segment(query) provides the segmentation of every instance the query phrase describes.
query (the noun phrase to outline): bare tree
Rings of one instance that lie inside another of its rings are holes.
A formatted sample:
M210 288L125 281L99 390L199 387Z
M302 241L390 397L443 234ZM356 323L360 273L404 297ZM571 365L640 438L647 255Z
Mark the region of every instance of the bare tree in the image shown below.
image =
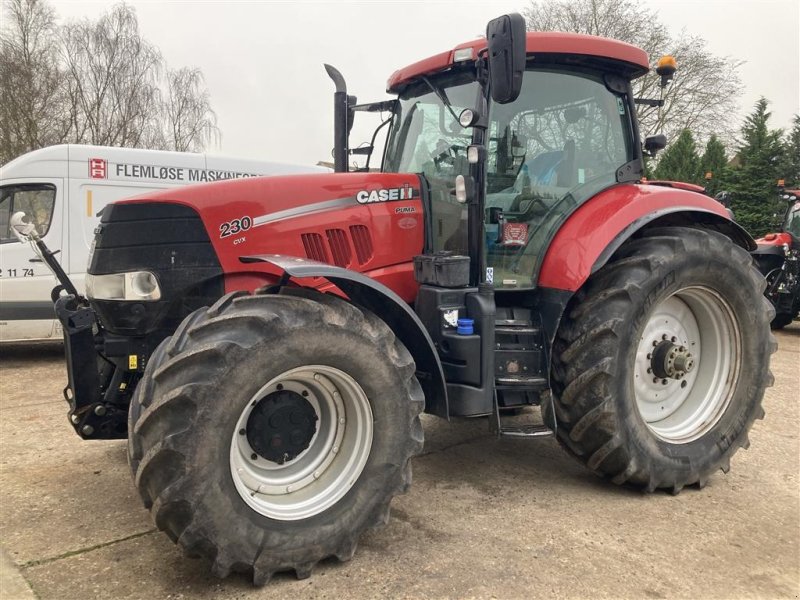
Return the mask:
M203 76L199 69L185 67L180 69L168 71L166 77L166 92L162 107L164 115L165 135L165 145L171 149L179 151L201 151L208 142L218 142L220 136L216 116L210 105L209 94L204 85Z
M68 138L71 123L65 102L65 78L59 67L55 41L57 36L54 10L41 0L7 0L3 6L2 30L0 34L0 165L20 154L44 146L61 142Z
M646 50L653 67L662 54L673 54L678 64L678 71L672 83L666 88L664 98L665 104L661 109L640 105L638 112L643 136L663 132L674 140L683 129L691 129L699 139L706 139L714 133L728 143L733 141L728 132L735 128L728 126L734 112L736 99L741 91L738 70L742 62L712 55L701 38L681 33L675 38L659 20L657 15L636 0L587 0L580 2L569 0L532 0L529 7L523 11L529 30L583 33L621 40ZM659 98L659 77L653 72L636 80L633 87L636 97Z
M158 80L162 66L162 59L158 50L141 37L134 9L124 4L118 4L96 22L86 19L66 25L62 32L62 58L67 70L69 95L73 118L74 141L101 145L150 147L160 141L159 130L153 117L158 111L160 98Z
M0 46L0 165L29 150L63 142L201 152L208 143L218 142L220 134L201 71L196 68L168 69L158 49L140 35L135 9L123 3L114 6L97 20L84 19L58 27L53 9L43 0L0 0L4 2Z

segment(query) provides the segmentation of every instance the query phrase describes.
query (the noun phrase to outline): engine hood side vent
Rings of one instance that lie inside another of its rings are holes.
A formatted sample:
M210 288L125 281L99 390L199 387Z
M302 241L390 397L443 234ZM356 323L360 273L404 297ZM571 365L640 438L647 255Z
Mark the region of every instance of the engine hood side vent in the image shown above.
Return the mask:
M374 250L370 232L367 226L363 225L354 225L349 227L350 232L356 252L356 256L359 264L363 266L373 258Z
M352 262L352 253L350 243L346 231L342 229L328 229L326 232L332 255L334 264L339 267L348 268Z
M327 253L322 235L315 233L305 233L300 235L307 258L316 261L330 264L330 260Z

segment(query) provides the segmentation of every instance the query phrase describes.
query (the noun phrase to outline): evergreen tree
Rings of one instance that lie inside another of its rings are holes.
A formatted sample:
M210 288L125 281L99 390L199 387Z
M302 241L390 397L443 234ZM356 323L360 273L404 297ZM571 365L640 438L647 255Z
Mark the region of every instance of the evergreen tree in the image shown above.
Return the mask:
M780 164L783 157L782 131L769 129L769 120L771 113L767 111L768 101L762 97L756 104L752 113L746 118L741 131L742 140L738 151L739 167L734 173L733 182L733 209L737 221L755 237L763 235L772 227L777 206L776 185L780 175Z
M666 149L659 160L654 172L656 179L670 180L691 183L702 183L702 177L699 157L693 135L688 129L684 129L675 142Z
M729 176L727 166L728 160L725 152L725 148L716 135L712 135L707 142L704 153L700 160L701 173L705 179L706 192L710 195L714 195L725 188Z
M780 178L784 179L787 187L792 188L800 187L800 114L794 116L792 128L786 136L784 144L784 156L779 170Z

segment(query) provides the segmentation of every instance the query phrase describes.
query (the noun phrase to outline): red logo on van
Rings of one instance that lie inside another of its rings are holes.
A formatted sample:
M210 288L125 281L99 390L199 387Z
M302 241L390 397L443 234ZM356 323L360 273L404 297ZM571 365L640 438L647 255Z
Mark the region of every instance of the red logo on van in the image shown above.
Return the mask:
M89 177L93 179L106 179L107 175L107 162L105 159L91 158L89 161Z

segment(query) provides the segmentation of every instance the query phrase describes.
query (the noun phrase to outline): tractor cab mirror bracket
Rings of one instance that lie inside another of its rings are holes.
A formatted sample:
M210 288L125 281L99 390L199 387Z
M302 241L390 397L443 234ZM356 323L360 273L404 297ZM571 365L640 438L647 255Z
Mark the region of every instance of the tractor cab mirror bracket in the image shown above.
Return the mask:
M525 21L523 17L515 12L492 20L487 24L487 32L489 83L491 96L494 101L501 104L511 103L518 98L521 89L526 60L526 40Z

